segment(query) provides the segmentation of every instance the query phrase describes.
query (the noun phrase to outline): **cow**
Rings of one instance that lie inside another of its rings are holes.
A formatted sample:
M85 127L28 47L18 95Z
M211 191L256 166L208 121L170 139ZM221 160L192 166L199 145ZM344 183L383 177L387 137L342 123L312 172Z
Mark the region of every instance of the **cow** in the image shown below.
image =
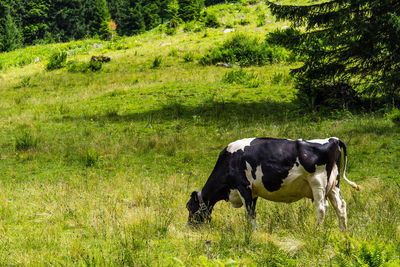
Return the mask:
M343 162L343 179L355 189L360 190L360 186L348 179L345 174L347 159L346 147L344 142L336 136L324 139L305 140L301 139L296 140L269 138L249 138L238 140L229 144L220 154L213 170L206 183L200 191L193 191L186 206L189 212L188 224L196 224L210 221L214 205L219 201L224 200L230 202L234 208L239 208L244 205L248 222L256 229L255 219L256 215L255 208L258 197L277 202L284 202L288 203L297 201L303 198L308 198L314 201L317 214L316 225L320 226L323 222L328 204L328 197L335 210L339 220L339 225L342 230L347 229L346 203L341 194L339 184L340 175L341 151L343 150L344 157Z

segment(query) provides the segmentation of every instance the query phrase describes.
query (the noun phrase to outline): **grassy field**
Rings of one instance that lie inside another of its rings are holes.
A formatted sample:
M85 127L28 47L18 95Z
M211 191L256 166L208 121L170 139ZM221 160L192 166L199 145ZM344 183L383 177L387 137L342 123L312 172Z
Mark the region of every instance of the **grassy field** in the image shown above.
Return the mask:
M158 28L143 35L106 42L87 40L61 44L35 46L0 55L0 254L0 265L137 266L337 266L400 266L400 129L384 115L391 107L375 107L373 111L349 111L340 107L330 112L306 112L293 102L295 91L288 71L299 63L275 63L260 67L243 68L257 81L250 85L224 81L225 75L234 69L200 65L198 61L202 55L236 33L244 33L264 39L267 32L285 25L267 14L265 26L257 26L257 18L269 12L263 3L253 5L219 5L212 8L227 27L235 27L234 33L223 33L224 27L187 33L181 28L175 36L166 36ZM340 232L333 208L328 209L326 220L321 228L315 229L316 210L310 200L302 200L293 204L276 203L260 200L257 207L258 230L253 232L247 225L243 209L235 209L225 202L216 204L212 223L196 228L188 226L186 204L192 191L200 189L207 179L221 150L229 143L237 139L256 136L312 139L337 136L346 142L349 158L347 175L363 187L362 192L356 192L343 182L341 190L348 205L348 232ZM68 60L87 63L92 55L108 55L112 62L104 64L100 71L82 73L69 71L65 68L46 72L45 67L50 54L58 50L68 51ZM162 63L155 67L156 57ZM249 24L240 22L247 19Z

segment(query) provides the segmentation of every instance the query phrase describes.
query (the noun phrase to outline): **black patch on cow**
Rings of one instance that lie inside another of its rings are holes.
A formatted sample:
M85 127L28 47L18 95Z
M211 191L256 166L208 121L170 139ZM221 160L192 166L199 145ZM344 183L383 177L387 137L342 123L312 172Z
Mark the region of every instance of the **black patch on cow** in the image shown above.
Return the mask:
M294 142L289 140L269 138L257 138L251 142L250 146L244 148L243 159L251 165L253 171L252 173L254 180L256 177L255 173L258 166L260 166L263 174L262 181L266 189L271 192L279 190L283 181L288 175L290 170L294 165L296 161L296 146Z
M300 154L300 162L308 172L312 173L315 172L316 166L326 165L327 179L329 179L334 165L337 164L338 170L340 169L340 158L341 156L339 148L339 144L338 140L334 138L330 138L327 143L323 144L314 143L302 140L298 140L298 146ZM339 171L338 174L335 179L339 179Z

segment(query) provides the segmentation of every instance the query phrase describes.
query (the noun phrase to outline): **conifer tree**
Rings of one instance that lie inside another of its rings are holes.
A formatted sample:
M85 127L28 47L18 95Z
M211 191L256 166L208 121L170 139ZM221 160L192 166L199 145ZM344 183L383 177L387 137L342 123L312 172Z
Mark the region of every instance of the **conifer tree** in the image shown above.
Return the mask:
M280 5L267 1L272 13L278 18L292 21L292 27L282 32L274 32L267 37L269 42L283 44L303 57L304 62L302 66L292 71L296 78L296 85L299 90L299 97L313 107L318 104L336 104L346 102L351 103L356 95L361 96L388 97L393 100L400 93L400 1L396 0L333 0L328 2L306 6ZM299 31L298 26L305 27L306 31Z
M48 12L51 4L51 0L27 0L23 2L24 7L21 14L24 40L25 44L32 44L38 41L43 40L48 32Z
M90 37L91 36L97 36L103 39L109 39L111 35L111 29L109 23L111 18L109 13L107 4L106 0L86 0L86 7L85 14L86 24L88 27Z
M143 8L143 16L146 27L146 30L149 30L155 27L161 23L161 19L159 15L160 11L159 12L159 7L156 2L148 2Z
M11 13L10 6L9 6L3 2L0 2L0 52L9 51L13 50L21 46L22 42L22 38L20 30L16 24Z
M49 31L52 37L56 41L68 41L74 39L79 39L83 38L88 35L88 26L86 23L84 8L84 0L53 0L49 12L49 18L52 18L49 22Z
M178 0L179 6L179 12L180 18L184 21L189 21L198 19L200 16L201 9L203 8L204 4L204 0Z
M117 10L117 14L115 18L117 25L117 33L120 35L128 35L128 36L141 33L145 31L146 27L143 14L142 1L140 0L122 0L119 4Z

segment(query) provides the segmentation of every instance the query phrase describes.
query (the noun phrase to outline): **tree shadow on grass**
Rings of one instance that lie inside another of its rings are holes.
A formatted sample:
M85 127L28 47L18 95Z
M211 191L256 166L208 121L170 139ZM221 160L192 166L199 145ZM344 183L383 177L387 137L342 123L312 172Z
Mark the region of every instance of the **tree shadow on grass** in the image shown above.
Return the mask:
M120 114L116 111L111 111L90 115L84 115L75 117L69 116L65 116L60 119L62 121L93 121L103 123L144 122L148 122L154 124L177 120L194 121L194 123L203 125L214 124L226 126L232 123L245 125L249 125L257 122L272 123L278 125L290 123L317 123L326 120L341 120L340 115L329 115L326 110L319 112L307 112L300 109L296 103L271 101L268 100L260 102L226 102L210 101L202 103L196 106L187 105L179 102L174 102L166 104L161 104L158 108L141 112L134 113ZM341 130L343 134L347 135L375 133L382 136L391 135L398 132L399 127L393 126L383 123L372 124L368 123L362 125L358 124L346 129ZM358 114L369 114L369 112L363 112L359 111Z
M264 121L268 121L276 123L282 123L285 121L296 120L298 117L295 105L291 103L277 102L270 101L245 103L229 102L220 102L210 101L197 106L193 106L177 103L162 104L159 108L142 112L126 114L119 114L115 111L91 115L85 115L77 117L65 116L61 120L86 120L102 122L130 122L134 121L139 122L150 121L153 123L161 123L165 121L184 120L194 120L198 119L204 122L224 123L228 123L233 120L247 122L252 122L260 120Z

